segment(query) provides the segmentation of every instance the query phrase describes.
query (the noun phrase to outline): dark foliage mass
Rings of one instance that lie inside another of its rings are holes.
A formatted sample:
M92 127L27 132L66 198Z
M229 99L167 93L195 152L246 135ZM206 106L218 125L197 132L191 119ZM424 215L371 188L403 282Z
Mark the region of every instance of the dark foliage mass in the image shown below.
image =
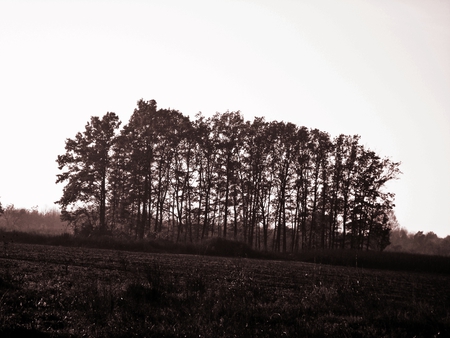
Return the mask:
M372 250L368 251L355 250L327 249L302 250L297 253L280 253L272 251L263 251L252 248L245 243L218 237L213 237L201 242L194 243L184 242L176 243L172 241L159 238L155 239L130 239L110 236L77 236L66 232L58 235L33 232L7 231L0 229L0 246L3 242L4 253L12 246L19 243L46 245L71 248L90 248L133 252L167 254L186 254L200 256L214 256L238 258L263 259L281 261L294 261L321 264L372 269L446 274L450 274L450 257L445 257L441 255L429 255L400 252L394 252L388 249L382 252Z
M63 195L57 203L61 206L63 219L72 226L76 234L87 236L95 234L137 238L162 238L177 242L197 242L213 237L231 238L245 243L252 248L282 252L297 252L303 249L320 248L342 248L383 250L389 243L389 235L392 227L394 194L385 190L385 184L399 176L399 164L378 155L359 143L359 136L340 135L332 139L327 132L297 126L289 122L267 121L259 117L247 122L239 112L228 112L207 118L200 114L192 121L178 111L169 109L158 109L155 101L140 100L128 123L122 127L116 114L108 113L101 118L93 116L85 127L85 131L66 141L66 152L57 159L60 171L56 183L65 183Z

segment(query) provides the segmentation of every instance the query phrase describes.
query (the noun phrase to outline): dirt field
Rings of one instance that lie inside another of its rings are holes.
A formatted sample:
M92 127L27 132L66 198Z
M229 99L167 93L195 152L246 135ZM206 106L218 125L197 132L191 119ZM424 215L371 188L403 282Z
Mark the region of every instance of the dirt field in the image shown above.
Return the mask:
M257 260L186 255L154 254L82 248L74 248L8 243L2 243L0 255L0 337L133 337L320 337L324 336L341 337L416 337L450 336L450 276L341 267L294 262Z

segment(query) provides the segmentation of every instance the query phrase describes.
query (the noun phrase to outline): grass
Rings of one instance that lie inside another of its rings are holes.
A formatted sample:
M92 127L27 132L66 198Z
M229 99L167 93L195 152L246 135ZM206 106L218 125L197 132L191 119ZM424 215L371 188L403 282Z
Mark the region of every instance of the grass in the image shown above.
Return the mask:
M0 254L0 337L134 337L325 337L417 337L450 336L450 276L443 274L386 271L353 266L337 266L291 261L283 261L197 255L149 253L75 247L23 244L15 242ZM216 247L211 252L216 254L224 243L213 242L207 245ZM241 245L235 244L241 255L250 254Z

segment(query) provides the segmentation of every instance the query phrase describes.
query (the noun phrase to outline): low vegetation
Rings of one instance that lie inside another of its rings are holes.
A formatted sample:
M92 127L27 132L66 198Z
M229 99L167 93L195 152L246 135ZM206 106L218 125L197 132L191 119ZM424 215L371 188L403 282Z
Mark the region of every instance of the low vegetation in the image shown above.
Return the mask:
M388 270L450 274L450 257L394 252L361 251L357 250L304 250L296 254L283 254L275 252L267 252L255 250L244 243L217 237L198 243L175 243L169 240L157 239L153 240L149 239L138 240L108 236L92 237L84 237L76 236L66 233L59 235L47 235L14 231L5 231L0 229L0 240L3 241L5 247L14 243L39 244L58 246L107 249L136 252L185 254L263 259L297 261L312 263L344 266L349 267L383 269Z

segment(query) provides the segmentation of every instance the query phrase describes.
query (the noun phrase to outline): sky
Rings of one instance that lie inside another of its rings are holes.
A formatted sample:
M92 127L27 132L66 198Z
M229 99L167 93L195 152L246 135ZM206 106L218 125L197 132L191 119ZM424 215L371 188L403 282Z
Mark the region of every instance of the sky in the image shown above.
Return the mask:
M433 232L442 238L450 234L450 4L447 0L360 0L255 0L127 1L0 0L0 202L5 206L11 204L18 208L51 209L62 194L63 184L56 185L57 156L64 153L65 140L82 131L91 117L114 111L126 125L139 99L156 100L159 107L176 109L194 119L197 112L210 117L216 112L241 111L246 121L263 115L267 121L280 120L328 132L331 136L359 134L365 146L396 162L402 162L400 179L390 183L387 189L396 194L396 213L400 226L411 232Z

